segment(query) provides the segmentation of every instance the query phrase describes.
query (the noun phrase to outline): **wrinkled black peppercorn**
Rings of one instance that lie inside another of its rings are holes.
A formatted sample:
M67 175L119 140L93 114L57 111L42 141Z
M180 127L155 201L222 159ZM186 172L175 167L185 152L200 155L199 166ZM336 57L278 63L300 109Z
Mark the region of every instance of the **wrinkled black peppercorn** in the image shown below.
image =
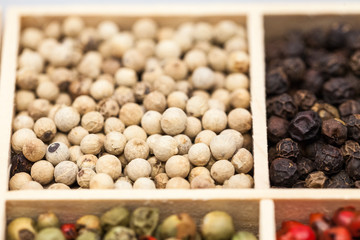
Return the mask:
M352 158L347 164L346 167L346 171L349 176L353 179L356 180L360 180L360 160Z
M342 167L343 167L344 161L343 157L339 149L333 146L328 144L324 144L316 153L315 159L314 161L314 165L317 170L322 171L327 174L333 174L338 172L341 171Z
M279 95L269 99L267 102L267 108L268 114L275 115L284 118L292 118L296 113L297 112L297 108L292 98L289 94L284 93L284 94Z
M319 71L314 70L310 69L312 70L309 70L305 73L303 82L302 83L302 88L305 89L306 89L316 94L317 94L322 90L322 86L324 82L324 78L322 75Z
M327 47L330 49L334 49L344 47L346 43L346 36L347 34L350 30L350 26L349 24L341 23L334 23L330 29L328 33L327 40Z
M339 106L339 111L342 118L345 118L353 114L360 114L360 102L353 100L347 100Z
M293 96L293 98L295 103L299 109L300 110L310 110L311 108L315 103L317 99L315 95L310 91L306 90L297 90Z
M267 123L268 129L267 127L268 136L269 140L274 143L275 143L288 136L288 129L289 123L286 119L275 116L271 116L268 120Z
M347 127L346 127L344 122L338 119L329 119L324 121L323 120L321 132L323 135L326 141L331 144L341 145L346 141L347 137Z
M23 154L18 154L12 153L11 162L10 177L11 177L17 173L24 172L29 173L30 175L31 168L33 164L33 163L29 161L25 158Z
M340 53L334 53L332 54L328 54L324 56L321 60L321 69L326 75L333 76L342 76L346 73L347 69L347 60L345 56Z
M324 84L323 89L323 94L324 100L332 104L338 104L342 103L347 100L355 97L355 89L353 84L348 79L344 78L332 78Z
M328 188L351 188L354 184L354 182L345 171L340 171L339 173L333 176L332 176L330 180L326 186Z
M345 161L347 162L352 159L355 159L360 160L360 144L357 142L351 140L347 140L343 146L342 146L340 150L342 154Z
M292 120L290 123L289 127L289 131L290 135L294 140L298 141L302 141L309 140L315 138L320 128L321 124L321 120L319 116L316 112L312 111L302 111L304 112L299 112Z
M299 148L297 143L290 138L285 138L278 142L276 146L277 156L283 158L294 159L295 159L295 161L299 154Z
M280 94L284 93L288 90L289 86L289 83L288 78L284 71L283 72L282 68L276 68L267 73L266 76L266 93L270 95L276 94Z
M297 169L300 176L300 178L304 179L310 173L314 170L314 165L313 161L305 157L301 157L297 160L296 165L297 163Z
M349 63L349 65L354 74L359 75L360 75L360 51L356 51L351 57Z
M288 58L284 60L283 65L284 72L285 72L288 78L291 82L296 82L302 79L305 73L306 66L305 65L301 58L295 57L297 58Z
M356 141L360 141L360 114L352 114L352 116L351 114L347 120L348 134L348 136L351 138Z
M296 164L292 161L290 159L282 158L278 158L274 160L273 160L270 167L270 179L273 185L283 187L289 187L293 185L296 181L298 179L297 168Z

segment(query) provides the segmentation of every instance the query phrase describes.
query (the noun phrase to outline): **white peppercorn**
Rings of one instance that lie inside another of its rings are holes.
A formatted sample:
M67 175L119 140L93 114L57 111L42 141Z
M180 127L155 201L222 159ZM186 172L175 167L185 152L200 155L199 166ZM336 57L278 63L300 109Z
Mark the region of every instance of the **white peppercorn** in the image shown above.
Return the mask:
M155 91L161 92L164 96L168 96L169 94L175 90L176 84L175 80L171 77L166 75L162 75L154 81L153 86Z
M55 166L59 164L60 162L65 161L69 159L70 155L68 148L64 143L60 142L53 142L55 143L51 143L47 148L46 155L46 160L47 160Z
M133 92L131 88L121 86L117 88L114 93L113 98L118 102L119 106L122 106L127 103L131 103L135 102L135 97Z
M230 105L230 92L228 90L224 89L218 89L214 91L211 96L212 99L215 99L221 102L225 105L226 109L229 109Z
M158 138L154 147L153 146L153 151L156 158L164 162L168 160L169 158L178 153L178 144L176 140L172 137L167 135L163 136L162 136Z
M209 176L203 175L198 175L200 176L196 176L190 183L191 190L192 189L198 189L211 188L215 188L215 184L213 179Z
M124 131L125 127L124 123L119 119L115 117L110 117L105 120L104 127L104 133L107 134L111 132L118 132L122 133Z
M31 27L27 27L29 28L25 28L22 32L20 40L21 45L26 48L30 48L34 50L38 48L37 47L39 43L44 38L43 33L40 29L35 28Z
M100 22L98 26L97 25L97 30L100 37L100 38L105 40L110 38L115 35L115 34L119 32L119 28L118 27L113 21L106 20L101 22Z
M157 67L152 67L148 70L143 73L141 77L142 81L150 84L153 85L156 80L164 74L163 71L163 69L159 66L155 66Z
M165 62L164 69L164 73L169 76L175 80L181 80L186 78L188 71L187 66L184 61L183 61L179 59L169 59Z
M161 27L157 32L157 36L156 36L158 41L164 40L167 39L172 39L174 35L175 32L173 28L169 27Z
M230 72L234 72L247 73L249 69L249 57L247 53L243 51L233 51L235 52L230 53L227 62L227 70Z
M48 115L50 108L50 104L48 100L42 99L36 99L31 103L30 103L27 110L28 110L29 116L31 116L35 121L40 118L42 117L46 117Z
M113 155L105 155L101 157L100 157L96 163L96 172L99 173L105 173L107 174L115 180L119 178L121 176L122 172L122 168L121 163L119 159Z
M165 164L157 159L156 157L151 157L148 159L147 160L151 166L152 170L151 171L150 177L153 178L159 174L165 172Z
M35 95L33 92L26 90L18 90L15 94L15 106L17 111L23 111L28 109L28 108L32 103L35 99Z
M118 104L116 100L109 98L101 100L98 104L97 109L102 116L106 119L110 117L113 117L118 115L120 109Z
M237 174L231 177L227 180L224 183L224 188L253 188L254 184L254 180L253 179L250 175L242 173L241 174Z
M104 173L98 173L92 177L90 181L89 188L92 189L114 189L115 187L115 185L112 178L108 175Z
M132 184L127 181L119 179L115 182L115 189L122 190L132 189Z
M56 165L55 168L54 172L55 182L59 183L63 183L69 186L73 184L76 180L77 172L78 174L78 169L77 165L73 162L69 161L63 161Z
M109 153L114 155L118 155L122 154L127 140L125 136L119 132L111 132L107 134L105 139L104 144L105 151Z
M114 92L114 88L113 84L108 81L108 80L100 78L93 83L90 88L90 95L96 100L101 100L105 98L111 97Z
M75 99L72 105L78 112L81 115L83 115L87 113L88 112L94 111L96 108L96 102L90 97L85 95L81 95Z
M69 148L69 156L70 154L69 160L76 163L79 158L84 155L81 151L81 150L80 146L76 145L74 145Z
M35 138L30 141L27 141L23 146L22 150L23 154L29 161L34 162L41 160L45 155L46 151L46 147L44 143L39 139Z
M69 94L65 93L60 93L58 97L55 102L55 104L69 106L71 106L72 102L72 100Z
M30 117L26 115L17 115L14 119L12 125L13 130L16 131L23 128L33 129L34 124L34 120Z
M248 173L253 168L254 162L252 154L246 149L244 148L240 148L234 155L232 158L231 162L233 165L237 173Z
M209 109L214 109L219 110L223 112L226 112L226 106L220 101L216 99L209 99L208 102Z
M87 77L92 78L96 78L99 76L103 59L100 53L93 51L87 51L83 56L80 62L77 67L78 72L84 76ZM94 41L93 39L90 41Z
M183 53L187 51L192 48L193 42L194 42L192 38L188 35L179 31L178 31L174 34L173 39L176 43L177 42L180 47L180 48Z
M85 168L89 168L95 171L96 164L98 160L98 159L95 155L91 154L84 154L86 155L82 155L81 157L77 159L76 163L78 167L80 170Z
M137 125L141 122L141 119L143 115L143 110L138 104L134 103L126 103L121 107L119 117L121 121L126 125L124 126Z
M133 185L133 189L156 189L155 183L149 178L148 178L143 177L139 178L135 181Z
M203 98L207 100L211 99L210 98L210 95L208 91L202 90L197 89L199 90L195 90L192 92L192 96L198 96Z
M132 30L136 38L141 39L145 38L149 38L150 39L155 38L157 31L157 25L155 21L149 18L142 18L136 21L135 21L132 27Z
M251 114L248 110L241 108L236 108L231 111L228 116L228 123L229 127L238 131L243 134L250 130L252 127L252 118Z
M190 147L188 154L189 161L194 165L198 167L200 166L204 166L209 162L211 154L210 151L209 147L204 143L196 143Z
M180 47L177 42L174 41L169 39L164 39L166 40L161 40L157 45L155 51L156 56L160 59L172 58L176 58L180 57L181 53L181 51Z
M213 37L213 26L206 22L199 22L194 25L194 29L193 34L194 34L194 38L199 41L205 40L206 41L210 41Z
M186 129L187 121L187 117L183 110L173 107L172 108L168 108L163 114L161 120L161 127L163 131L167 134L171 135L175 135L179 134L185 130Z
M13 150L18 153L23 151L23 147L27 142L31 142L32 140L36 139L36 136L34 132L30 129L26 128L23 128L18 130L12 135L11 140L11 145Z
M193 182L191 181L196 177L202 175L206 175L204 176L210 177L210 171L205 167L194 167L190 172L188 178L189 182Z
M66 17L63 23L62 28L64 34L69 37L74 37L78 36L80 32L84 29L84 24L83 20L79 17L72 16L74 17Z
M181 155L187 154L189 150L192 145L191 139L186 135L184 134L181 134L174 136L174 138L177 141L178 145L178 154Z
M153 148L156 146L157 142L157 140L162 136L159 134L152 134L154 135L150 135L146 140L147 145L148 143L149 149L149 153L152 154L153 154Z
M221 44L223 44L232 37L235 36L236 33L238 29L238 26L234 21L230 20L223 20L221 21L215 25L214 30L214 35L215 41Z
M160 122L162 117L161 113L154 111L150 110L152 111L147 111L143 116L141 120L141 125L145 132L150 135L153 134L161 134L162 132L162 130Z
M89 188L90 184L90 181L92 177L96 175L96 174L92 169L88 168L82 168L77 174L76 178L78 185L82 188Z
M186 178L190 171L190 164L189 160L185 157L180 155L176 155L171 157L167 160L167 161L165 165L165 170L167 174L170 178L177 177L179 177Z
M136 49L129 49L123 54L122 61L125 67L130 68L136 71L137 72L142 72L145 66L145 57L141 52Z
M229 74L226 78L225 86L229 91L233 91L240 88L248 89L249 87L249 80L247 76L245 74L241 73L231 73L233 74Z
M145 58L147 58L153 56L155 52L155 48L156 46L155 42L151 39L139 39L136 43L136 44L135 48L143 54Z
M43 188L43 186L39 183L35 181L30 181L21 186L22 187L18 190L42 190Z
M190 96L192 92L193 88L191 84L191 83L186 80L180 80L182 81L177 81L176 84L176 89L174 90L179 91L180 91L184 93L188 96Z
M235 108L249 108L250 104L250 94L248 90L242 88L238 88L240 89L237 89L230 94L230 101L231 105Z
M157 189L165 189L167 184L169 180L169 178L166 173L160 173L155 176L154 177L154 181Z
M226 51L230 53L230 52L237 51L243 51L247 52L248 48L248 46L246 38L237 36L235 36L229 39L229 40L225 42L224 47Z
M118 70L121 66L118 60L112 58L108 58L104 60L101 66L101 70L106 74L115 75Z
M208 105L208 101L206 98L199 96L192 96L188 101L186 107L186 111L188 115L195 117L200 117L207 111L209 107Z
M227 57L228 57L226 52L220 48L216 47L212 47L208 53L208 60L210 67L216 71L224 71L226 68Z
M85 136L89 134L88 130L80 126L78 126L70 130L70 132L68 134L68 139L71 144L76 145L80 145L81 141Z
M202 119L202 124L204 129L211 130L216 133L218 133L225 129L227 125L227 116L225 112L217 109L211 109L207 111L206 111L203 116Z
M215 80L214 90L215 89L220 89L224 88L225 82L225 74L222 72L216 71L218 72L214 72Z
M181 109L184 111L186 108L186 104L189 98L188 97L184 92L180 91L175 91L171 93L170 93L167 98L167 103L168 107L176 107Z
M236 144L233 140L231 136L225 135L218 135L213 138L210 143L210 148L211 152L215 159L229 159L232 157L236 150Z
M58 129L63 132L67 132L79 124L80 120L80 115L74 107L63 107L56 112L55 116L54 121Z
M141 139L137 138L132 138L134 139L131 139L126 143L124 151L125 158L129 161L130 161L137 158L141 158L145 159L148 157L149 153L149 147L145 141Z
M9 185L9 189L12 190L20 190L22 186L26 184L27 182L32 181L32 178L28 173L22 172L16 174L10 178Z
M152 168L149 162L144 159L140 158L136 158L136 159L131 160L127 166L126 167L126 173L129 178L133 181L135 181L140 178L143 177L149 177L151 173Z
M216 135L217 134L210 130L204 130L202 131L197 135L195 139L195 143L204 143L208 146L210 146L210 144L212 140Z
M210 68L206 67L199 67L195 69L192 75L192 82L195 88L199 89L203 89L207 90L213 87L215 83L215 77L214 73Z
M184 61L189 69L190 71L194 71L196 68L206 66L207 64L207 59L206 54L202 51L198 49L194 49L187 52L184 57Z
M211 173L211 177L217 182L221 184L225 182L224 181L229 179L230 177L234 175L235 170L233 165L227 160L219 160L213 164L210 171Z
M60 142L64 144L68 147L72 146L71 145L70 142L69 142L66 134L59 132L57 132L55 136L50 142L51 143Z
M166 98L163 93L156 91L154 91L145 96L143 103L146 110L152 110L157 111L161 113L166 109Z
M33 180L43 185L49 184L54 178L54 167L50 162L43 160L42 160L33 164L31 168L31 176Z
M174 177L169 180L166 185L166 189L190 189L190 183L185 179L181 177Z
M82 139L80 144L81 150L84 154L98 154L103 146L103 143L99 136L95 134L88 134Z
M55 184L51 184L47 189L52 190L70 190L70 187L62 183L53 183Z
M132 87L137 83L138 79L136 72L134 69L123 67L125 68L120 68L115 74L115 81L117 86L121 86Z
M231 137L236 144L236 149L241 149L239 148L243 147L244 139L243 135L239 132L235 130L231 129L225 129L219 134L222 135L227 135Z
M51 101L55 101L58 97L60 92L58 86L54 83L50 81L46 81L41 83L37 86L36 93L39 98L42 98Z
M83 115L81 121L81 126L90 133L97 133L101 131L103 127L104 123L104 118L99 112L95 111L91 111Z
M56 126L53 120L49 118L45 117L44 117L37 120L34 125L34 131L37 137L41 139L42 141L47 142L51 140L55 137L55 135L57 132Z

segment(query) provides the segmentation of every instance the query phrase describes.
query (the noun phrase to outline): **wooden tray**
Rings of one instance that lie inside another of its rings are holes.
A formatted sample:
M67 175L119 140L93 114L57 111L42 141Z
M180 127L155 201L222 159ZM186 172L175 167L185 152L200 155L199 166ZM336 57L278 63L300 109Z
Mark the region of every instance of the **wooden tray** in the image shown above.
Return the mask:
M294 27L304 29L320 25L329 25L331 20L341 20L347 22L357 22L360 18L360 4L325 4L279 5L269 4L253 5L239 4L223 4L219 5L190 5L186 6L166 5L133 6L129 5L115 6L69 6L28 8L18 7L7 10L4 33L1 70L0 101L0 160L0 219L4 219L0 227L0 239L5 239L5 230L6 222L18 216L34 216L49 209L59 214L60 218L67 221L86 213L98 214L111 207L119 204L133 208L144 205L159 206L163 215L183 211L191 212L197 221L207 212L216 209L225 210L233 215L237 228L251 231L258 234L261 240L275 240L275 228L285 219L298 218L305 220L309 212L322 210L332 211L339 206L349 204L360 205L360 191L355 189L337 190L324 189L320 190L297 189L293 190L270 189L267 154L265 91L264 39L279 35ZM129 27L135 19L146 16L154 18L162 25L174 26L189 20L202 20L214 23L222 19L230 19L247 25L249 48L251 62L250 71L252 101L251 106L253 117L253 144L255 189L243 190L210 189L206 190L135 190L127 191L105 190L76 190L58 191L54 190L34 191L8 191L11 125L14 112L15 77L20 29L27 25L36 25L54 19L60 19L70 15L82 16L88 24L95 24L104 19L110 19L125 27Z

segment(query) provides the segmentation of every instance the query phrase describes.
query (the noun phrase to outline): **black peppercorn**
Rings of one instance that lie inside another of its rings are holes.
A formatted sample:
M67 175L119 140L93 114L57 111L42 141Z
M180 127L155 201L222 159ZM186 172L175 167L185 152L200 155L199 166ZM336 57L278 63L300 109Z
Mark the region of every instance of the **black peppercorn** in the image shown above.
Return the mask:
M299 180L301 181L296 182L292 187L293 188L305 188L305 181Z
M360 160L360 145L358 142L350 140L349 140L345 142L345 143L340 149L341 152L345 161L347 162L352 159L356 159Z
M297 161L296 163L297 165L297 170L299 174L301 179L307 178L305 177L314 170L314 165L313 161L308 158L304 157L300 157Z
M295 161L299 154L299 148L297 143L290 138L285 138L278 142L276 146L276 149L278 157L291 159L295 159Z
M352 82L345 78L332 78L324 84L323 89L323 97L325 101L330 103L333 104L340 104L347 100L355 97L355 87Z
M321 70L329 76L343 76L347 71L347 60L345 56L339 52L337 53L333 53L325 55L321 60Z
M322 90L322 86L324 82L324 78L322 74L318 71L311 69L305 73L304 78L302 84L302 88L305 89L306 89L316 94L317 94Z
M283 56L283 51L285 43L285 40L281 39L275 39L277 40L270 41L266 43L265 50L266 60L268 61L274 59L282 58Z
M326 42L327 38L327 33L324 29L320 28L313 28L305 34L305 41L308 46L312 48L320 48L324 46Z
M269 73L266 74L266 93L270 95L277 94L281 94L287 91L289 87L289 82L287 76L283 70L281 69L283 68L274 68L276 69L272 69Z
M346 122L348 129L348 136L354 140L356 141L360 141L360 114L353 114L349 116Z
M353 179L356 180L360 180L360 160L358 159L353 158L347 163L346 167L346 171L349 176Z
M297 90L293 96L293 98L295 103L299 109L300 110L310 110L313 105L315 104L316 100L317 100L315 95L310 91L306 90Z
M317 170L325 172L327 174L333 174L338 172L342 169L344 162L344 160L339 148L337 148L333 146L328 144L324 144L316 153L314 163L314 165Z
M273 114L280 117L285 118L289 118L293 117L296 113L297 112L297 108L292 98L289 94L284 93L284 94L279 95L271 98L267 101L267 108L268 114L272 115Z
M321 132L327 142L331 144L341 145L346 141L347 137L347 127L346 127L344 122L338 119L329 119L324 121L323 120Z
M320 139L320 140L314 142L310 144L307 144L304 149L304 155L312 160L315 160L316 153L322 148L325 143Z
M347 100L339 106L339 110L341 117L345 118L352 114L360 114L360 103L358 101L352 100Z
M322 120L324 121L325 120L333 118L340 118L340 116L338 110L333 106L329 104L325 103L315 103L311 109L313 111L317 112Z
M310 188L325 188L323 187L327 184L328 180L327 176L321 171L316 171L318 172L313 172L308 175L308 176L305 180L305 187Z
M305 67L306 69L305 63L301 60L302 59L297 57L295 58L288 58L283 61L283 68L288 78L291 82L296 82L302 79L305 73Z
M270 142L275 143L288 136L288 129L289 123L286 119L275 116L271 116L268 120L267 123L267 127L268 137L270 141Z
M306 49L305 54L305 62L311 69L322 72L323 70L324 61L325 57L329 54L323 49Z
M304 51L305 47L304 41L303 41L299 32L289 32L286 36L287 40L284 46L283 50L283 54L287 57L294 57L301 56Z
M353 73L357 75L360 75L360 51L356 51L351 57L349 63L349 65Z
M33 163L26 159L22 153L18 154L13 153L11 158L11 162L10 177L11 177L17 173L24 172L29 173L30 175L31 168L33 164Z
M270 167L270 179L273 185L278 186L285 187L289 187L293 185L296 181L298 179L297 168L296 164L292 161L290 159L282 158L278 158L274 160L273 160Z
M334 49L344 47L346 43L346 36L347 34L350 30L350 26L349 24L339 23L334 23L330 29L328 33L327 40L327 47L330 49Z
M304 112L299 112L292 120L290 123L289 128L290 137L297 141L302 141L309 140L315 138L320 128L321 124L321 120L319 116L316 112L312 111L302 111Z
M351 30L347 35L346 40L347 46L351 49L359 49L360 47L360 31L356 30Z
M333 176L332 176L330 180L326 186L328 188L349 188L353 187L354 183L354 182L345 171L340 171L339 173Z
M271 163L274 159L278 158L277 157L277 152L275 147L269 147L268 151L268 155L269 167Z
M354 184L355 189L356 188L360 188L360 181L355 181Z

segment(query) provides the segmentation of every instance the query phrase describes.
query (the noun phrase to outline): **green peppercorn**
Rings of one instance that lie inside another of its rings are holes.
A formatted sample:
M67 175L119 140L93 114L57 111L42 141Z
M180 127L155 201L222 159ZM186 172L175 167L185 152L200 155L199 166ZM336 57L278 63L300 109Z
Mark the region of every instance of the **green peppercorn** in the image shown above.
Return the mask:
M38 230L44 229L45 228L49 228L53 227L58 228L60 225L59 219L57 217L54 213L50 212L46 213L44 213L39 215L37 221L37 226Z
M224 240L231 239L235 231L233 221L231 216L225 212L219 211L214 211L205 215L205 216L202 221L201 231L202 235L205 240Z
M83 216L76 221L76 228L80 234L85 230L88 230L96 233L99 235L101 235L102 231L100 223L100 219L97 216L93 215L86 215L84 216Z
M135 232L131 229L121 226L115 226L117 227L113 227L109 232L108 231L104 237L104 240L137 240Z
M35 240L66 240L66 239L59 228L53 227L48 227L50 228L45 228L40 231L36 237Z
M155 208L143 207L139 207L141 208L138 208L132 213L130 221L130 226L135 232L137 236L151 236L156 228L158 224L159 218L159 210Z
M196 224L192 218L191 217L191 216L186 213L182 213L177 215L172 215L166 218L159 227L158 230L158 237L161 239L175 238L180 239L195 240L197 232L196 231Z
M126 208L122 207L114 207L106 212L101 216L100 221L102 227L104 231L109 231L112 227L119 226L128 226L130 218L130 213Z
M99 235L97 233L85 230L75 239L78 240L99 240L101 239Z
M31 218L27 218L23 217L21 218L17 218L10 222L7 228L7 239L10 240L34 240L36 235L35 224L35 223Z
M240 231L236 233L232 238L232 240L257 240L257 239L254 234L251 233L246 231Z

